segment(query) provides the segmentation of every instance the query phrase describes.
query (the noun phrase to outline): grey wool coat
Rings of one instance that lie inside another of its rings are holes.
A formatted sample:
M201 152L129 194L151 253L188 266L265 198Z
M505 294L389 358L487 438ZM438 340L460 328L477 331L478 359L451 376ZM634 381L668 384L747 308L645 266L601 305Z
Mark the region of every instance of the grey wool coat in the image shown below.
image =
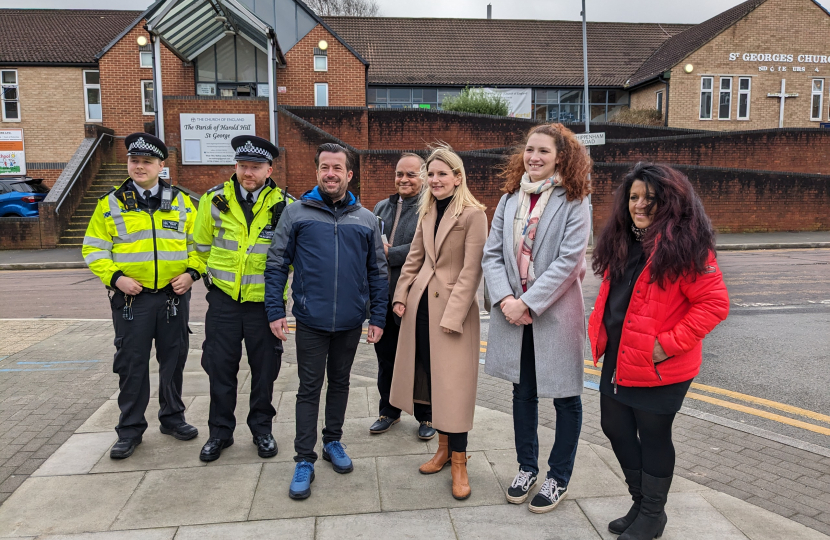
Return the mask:
M499 306L499 301L508 296L520 297L529 308L532 319L538 397L559 398L581 395L583 388L584 352L586 329L582 284L587 268L585 257L590 227L590 212L587 198L567 201L564 188L556 186L541 217L532 251L536 280L523 293L513 243L513 222L520 193L504 194L495 212L490 233L484 249L482 268L492 303L485 368L487 374L519 384L520 378L520 357L524 327L509 324Z

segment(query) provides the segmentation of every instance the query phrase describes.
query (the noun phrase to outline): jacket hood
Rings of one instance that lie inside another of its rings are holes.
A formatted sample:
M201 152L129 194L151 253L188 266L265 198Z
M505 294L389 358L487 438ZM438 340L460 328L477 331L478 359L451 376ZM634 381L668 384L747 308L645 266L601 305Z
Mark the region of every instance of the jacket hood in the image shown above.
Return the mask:
M316 201L325 204L323 199L319 191L319 186L317 186L312 189L306 192L301 196L301 200ZM357 200L355 196L348 190L346 193L347 202L347 206L351 206L357 204Z

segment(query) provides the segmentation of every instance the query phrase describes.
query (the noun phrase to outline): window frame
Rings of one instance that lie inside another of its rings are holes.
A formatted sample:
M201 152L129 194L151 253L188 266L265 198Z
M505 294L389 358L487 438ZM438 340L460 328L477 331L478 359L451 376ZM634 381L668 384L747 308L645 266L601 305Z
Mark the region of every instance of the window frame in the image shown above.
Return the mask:
M810 121L822 121L823 113L822 115L824 104L824 98L825 78L811 78L811 96L810 111L811 109ZM814 109L813 104L816 97L819 97L818 116L813 116L813 111ZM817 93L814 89L815 81L821 81L821 88Z
M699 120L705 121L709 121L713 119L713 96L714 76L701 76L700 92L699 115ZM702 116L704 95L708 93L710 98L709 105L708 117ZM704 80L709 80L711 84L709 89L704 89L703 84Z
M318 72L328 72L328 55L313 55L313 71ZM318 69L317 64L317 59L323 59L325 62L325 69Z
M102 122L103 113L100 118L95 119L90 117L89 112L89 107L88 90L97 88L99 100L99 106L101 106L101 97L100 70L82 70L83 91L85 110L85 118L87 122ZM86 77L87 73L98 73L99 79L99 84L93 84L87 83Z
M139 51L139 64L140 68L145 69L151 69L154 67L153 54L151 51ZM143 65L143 59L145 55L149 55L149 65Z
M719 98L718 103L718 120L725 121L731 120L731 113L733 89L733 77L729 76L721 76L719 79L719 90L718 94ZM726 105L727 115L724 117L721 116L721 111L723 106L722 101L725 95L728 101ZM723 88L723 83L727 81L729 82L728 86L729 86L728 90Z
M147 116L154 116L156 111L147 112L144 101L145 97L145 84L148 83L152 84L155 82L152 80L141 80L141 93L142 115ZM155 96L153 94L153 108L155 105L154 100ZM155 90L153 87L153 93Z
M736 119L740 121L749 121L751 112L751 101L752 81L752 77L738 77L738 99L736 115ZM746 116L741 116L740 112L741 108L741 98L746 95ZM741 89L741 81L746 80L750 83L746 90Z
M329 86L327 82L321 83L314 83L314 107L328 107L330 99L329 98ZM318 103L318 88L325 88L326 103L322 105Z
M22 112L20 104L19 74L17 69L2 69L0 72L0 116L3 122L22 122ZM12 102L16 103L17 114L17 118L7 118L6 113L6 102ZM15 84L7 84L2 82L2 74L6 72L14 72L15 76ZM16 99L12 100L6 98L6 94L2 87L14 87L16 90Z
M656 108L662 115L663 109L664 90L660 90L655 92L656 96Z

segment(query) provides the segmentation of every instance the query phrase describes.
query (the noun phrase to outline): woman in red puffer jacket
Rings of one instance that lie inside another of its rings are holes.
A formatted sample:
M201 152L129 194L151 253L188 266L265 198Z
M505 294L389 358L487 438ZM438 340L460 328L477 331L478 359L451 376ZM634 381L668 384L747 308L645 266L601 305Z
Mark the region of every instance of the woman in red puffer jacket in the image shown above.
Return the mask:
M627 515L611 522L608 529L622 540L650 540L663 534L667 519L664 509L673 474L675 453L670 434L673 421L702 362L702 339L729 315L729 298L715 256L714 232L703 206L686 176L670 167L639 162L628 174L614 196L614 206L593 253L593 271L604 278L588 325L594 364L604 355L600 385L601 399L601 425L622 468L634 502Z

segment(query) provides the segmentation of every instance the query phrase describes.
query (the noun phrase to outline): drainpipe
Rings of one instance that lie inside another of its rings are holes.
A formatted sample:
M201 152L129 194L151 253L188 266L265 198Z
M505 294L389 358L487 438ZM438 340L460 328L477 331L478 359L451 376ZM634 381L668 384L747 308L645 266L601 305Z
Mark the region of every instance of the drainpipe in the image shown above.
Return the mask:
M669 98L670 88L670 81L671 71L666 71L658 76L658 80L664 83L665 87L665 92L664 106L665 110L664 117L664 127L668 127Z

